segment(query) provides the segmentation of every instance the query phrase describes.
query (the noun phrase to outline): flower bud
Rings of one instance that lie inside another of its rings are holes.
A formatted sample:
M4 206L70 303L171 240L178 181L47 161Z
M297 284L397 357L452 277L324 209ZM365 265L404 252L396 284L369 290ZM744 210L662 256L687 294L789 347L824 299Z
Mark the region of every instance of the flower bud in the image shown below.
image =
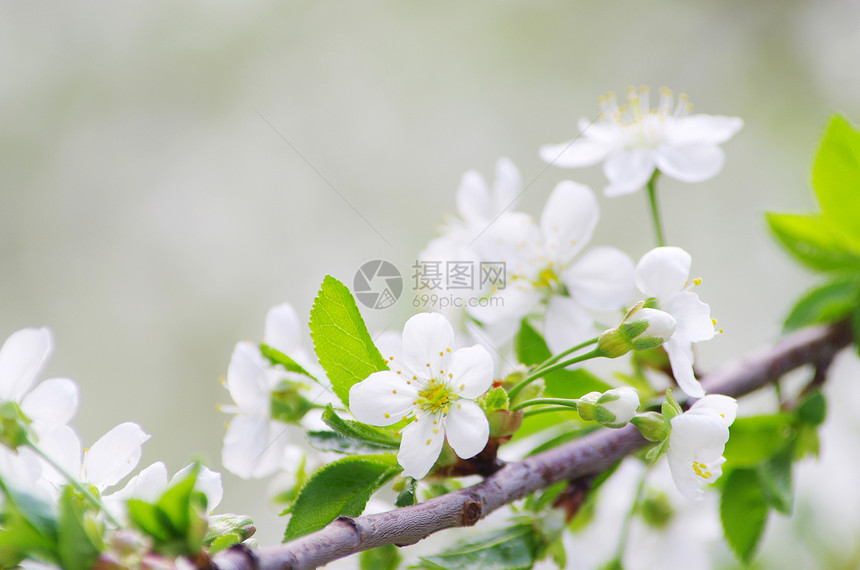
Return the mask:
M510 437L522 426L523 414L522 410L512 412L508 410L500 409L496 409L487 414L490 430L490 437Z
M659 442L664 440L668 435L668 428L662 415L656 412L647 412L634 417L631 421L637 428L645 439L654 442Z
M626 386L612 389L602 394L598 392L590 392L577 400L577 411L582 419L588 421L595 421L607 427L614 428L620 428L627 424L634 416L640 404L638 394L633 388Z
M597 348L601 355L610 358L616 358L623 355L632 350L647 350L661 345L671 337L675 330L676 321L670 314L656 309L644 308L640 304L628 313L623 322L617 328L607 330L599 337Z

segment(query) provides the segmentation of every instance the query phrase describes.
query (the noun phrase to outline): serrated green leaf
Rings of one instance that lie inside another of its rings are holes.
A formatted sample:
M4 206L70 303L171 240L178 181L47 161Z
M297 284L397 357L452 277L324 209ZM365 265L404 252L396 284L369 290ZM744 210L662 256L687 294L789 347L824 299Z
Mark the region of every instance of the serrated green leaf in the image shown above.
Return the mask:
M287 371L303 375L318 382L320 381L316 378L290 357L282 352L262 342L259 346L261 353L273 364L281 364Z
M831 271L850 272L860 271L860 256L854 247L832 229L831 225L819 214L790 214L766 213L766 219L778 242L794 257L803 264L813 270L827 272Z
M725 448L724 454L727 466L736 467L745 467L757 465L771 457L787 445L793 435L791 423L793 418L787 414L749 416L736 419L730 427L730 436Z
M401 565L402 557L397 546L390 544L361 552L359 556L359 564L360 570L395 570Z
M58 552L62 568L70 570L88 570L94 566L99 554L99 550L93 542L85 528L85 517L88 510L88 505L85 500L77 495L71 486L66 486L63 491L59 501L58 536Z
M531 568L536 562L540 539L531 524L523 524L498 530L457 545L437 555L422 557L417 567L425 569L466 570L523 570Z
M792 468L794 457L794 445L789 445L762 464L758 466L757 472L764 496L768 505L784 515L791 515L793 503Z
M327 451L344 454L359 454L390 453L393 448L389 445L384 445L348 437L342 435L333 431L307 431L306 438L309 444L316 449L322 451Z
M399 449L401 439L390 430L374 427L354 421L344 419L337 415L332 406L328 404L323 412L322 417L323 422L339 434L345 437L374 444L392 449Z
M815 324L834 322L842 319L860 306L860 282L856 276L848 278L842 278L812 289L799 299L784 322L783 329L787 332Z
M394 453L389 455L349 456L324 466L314 473L304 485L290 511L292 515L287 527L284 538L285 542L320 529L339 516L359 516L364 509L371 495L403 469L398 465Z
M332 385L333 390L347 407L349 403L349 390L355 384L367 378L372 373L388 369L385 361L372 341L353 297L348 288L332 276L327 274L312 307L309 326L316 354Z
M810 394L801 402L796 411L798 418L807 423L814 426L821 425L826 418L827 406L826 398L819 389Z
M739 559L746 564L752 560L766 524L768 513L767 502L755 469L736 469L729 473L723 486L720 507L720 516L726 540Z
M825 217L832 225L833 229L842 234L856 246L860 243L860 226L857 222L860 217L860 132L853 128L845 118L836 115L829 122L813 165L812 183Z

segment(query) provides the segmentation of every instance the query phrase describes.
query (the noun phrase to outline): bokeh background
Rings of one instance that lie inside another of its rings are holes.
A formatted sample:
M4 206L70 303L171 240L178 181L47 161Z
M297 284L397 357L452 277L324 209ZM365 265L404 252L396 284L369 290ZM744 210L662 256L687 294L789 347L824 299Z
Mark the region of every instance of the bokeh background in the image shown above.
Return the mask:
M171 472L200 457L218 470L226 416L215 407L230 400L220 383L235 341L261 339L266 309L289 300L304 318L326 272L348 282L362 262L383 257L405 272L453 204L462 172L474 168L491 177L497 157L511 157L531 186L516 207L537 214L555 183L568 177L600 189L606 184L599 168L545 171L537 148L573 137L577 118L597 115L597 96L633 85L665 86L688 94L697 112L742 116L747 126L724 147L728 159L720 176L695 186L664 180L661 189L669 241L691 251L702 294L726 332L699 351L704 370L777 338L788 304L816 279L790 263L767 236L762 211L808 211L814 204L808 182L811 160L827 117L836 110L860 122L860 4L855 0L657 1L646 3L612 0L548 1L328 2L251 0L246 2L86 1L71 3L7 0L0 5L0 338L24 326L50 325L58 345L48 374L73 377L81 385L82 403L74 424L87 444L121 421L137 421L150 435L142 465L165 459ZM797 478L801 493L794 521L771 519L763 547L762 568L810 559L814 567L856 567L860 529L856 480L858 435L856 361L848 355L837 364L821 463L804 465ZM653 244L643 193L612 200L601 198L602 219L593 243L614 244L637 258ZM284 527L265 500L266 482L248 482L224 473L226 497L220 510L252 514L264 544L277 541ZM402 300L393 309L365 312L374 330L399 329L413 308ZM715 546L714 565L731 566L731 557Z

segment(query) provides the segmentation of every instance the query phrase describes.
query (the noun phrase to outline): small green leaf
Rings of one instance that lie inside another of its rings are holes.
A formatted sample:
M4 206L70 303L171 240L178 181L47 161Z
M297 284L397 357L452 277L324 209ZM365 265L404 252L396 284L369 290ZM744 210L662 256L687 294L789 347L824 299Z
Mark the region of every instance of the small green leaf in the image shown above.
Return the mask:
M395 501L395 505L398 507L410 506L417 503L416 493L418 481L411 477L406 477L406 478L403 490L399 494Z
M132 523L145 533L152 537L157 542L167 542L172 538L173 530L170 520L157 506L137 499L129 499L127 502L127 508L129 517Z
M837 321L842 319L860 306L860 280L855 276L848 278L841 278L821 286L815 287L800 298L792 309L783 326L785 333L810 325Z
M830 120L813 165L812 182L825 218L832 224L833 229L844 235L856 246L860 246L860 226L857 222L860 217L860 133L844 118L837 115Z
M402 557L397 546L390 544L361 552L359 556L359 566L360 570L395 570L401 565Z
M730 427L730 437L726 445L724 453L727 466L736 467L747 467L757 465L771 457L789 443L793 434L791 425L792 417L787 414L738 417Z
M723 486L720 507L720 515L726 540L739 559L746 564L751 561L764 530L768 514L768 505L757 474L754 469L736 469L729 473Z
M522 524L498 530L468 541L460 543L436 555L421 558L417 568L437 570L441 569L448 570L521 570L530 569L535 564L540 543L540 538L531 524Z
M793 502L792 471L792 464L794 457L794 445L788 445L765 462L758 466L757 471L759 479L765 499L768 505L783 514L790 515L792 510Z
M490 412L496 410L507 410L509 406L509 401L507 393L502 387L497 387L488 392L483 401L483 406L486 412Z
M307 431L306 438L309 444L316 449L322 451L327 451L344 454L359 454L390 453L392 450L392 446L379 444L345 436L333 431Z
M790 214L766 213L766 219L774 235L784 248L799 261L811 269L818 271L860 271L860 256L845 239L833 231L832 226L819 214Z
M290 511L292 515L287 527L284 538L285 542L320 529L339 516L359 516L373 493L396 475L403 469L397 464L395 454L388 455L349 456L324 466L314 473L304 485Z
M389 369L372 340L353 297L348 288L332 276L327 275L315 300L310 315L310 330L316 354L332 385L333 390L347 407L349 403L349 390L355 384L367 378L371 373Z
M798 418L805 422L814 426L821 425L826 418L827 406L826 400L824 395L820 390L816 390L801 402L797 409L797 414Z
M289 356L270 346L262 342L259 347L262 354L273 364L281 364L287 371L303 375L316 381L319 382L316 378Z
M399 449L400 442L400 438L394 434L391 430L382 429L339 417L330 404L326 406L321 419L333 430L344 437L374 444L392 449Z
M87 501L76 494L72 487L68 486L63 489L59 502L58 552L62 568L72 570L88 570L94 566L99 554L99 550L93 542L85 527L85 518L89 509Z

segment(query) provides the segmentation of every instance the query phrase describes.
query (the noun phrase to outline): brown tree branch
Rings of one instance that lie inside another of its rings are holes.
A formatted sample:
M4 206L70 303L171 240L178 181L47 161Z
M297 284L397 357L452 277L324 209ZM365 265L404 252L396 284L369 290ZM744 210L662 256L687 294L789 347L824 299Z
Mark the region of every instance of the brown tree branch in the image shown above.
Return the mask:
M601 472L622 458L648 443L631 424L622 429L598 431L570 443L506 466L476 485L446 494L423 503L379 514L353 518L341 517L319 531L278 546L253 551L244 547L234 548L218 554L213 559L214 567L223 570L258 569L262 570L315 568L342 557L386 544L406 545L413 544L440 530L471 525L498 508L558 482ZM793 334L771 347L756 351L741 359L728 364L703 379L702 383L707 392L740 397L778 379L787 372L806 364L826 366L840 350L852 341L852 333L846 324L807 329Z

